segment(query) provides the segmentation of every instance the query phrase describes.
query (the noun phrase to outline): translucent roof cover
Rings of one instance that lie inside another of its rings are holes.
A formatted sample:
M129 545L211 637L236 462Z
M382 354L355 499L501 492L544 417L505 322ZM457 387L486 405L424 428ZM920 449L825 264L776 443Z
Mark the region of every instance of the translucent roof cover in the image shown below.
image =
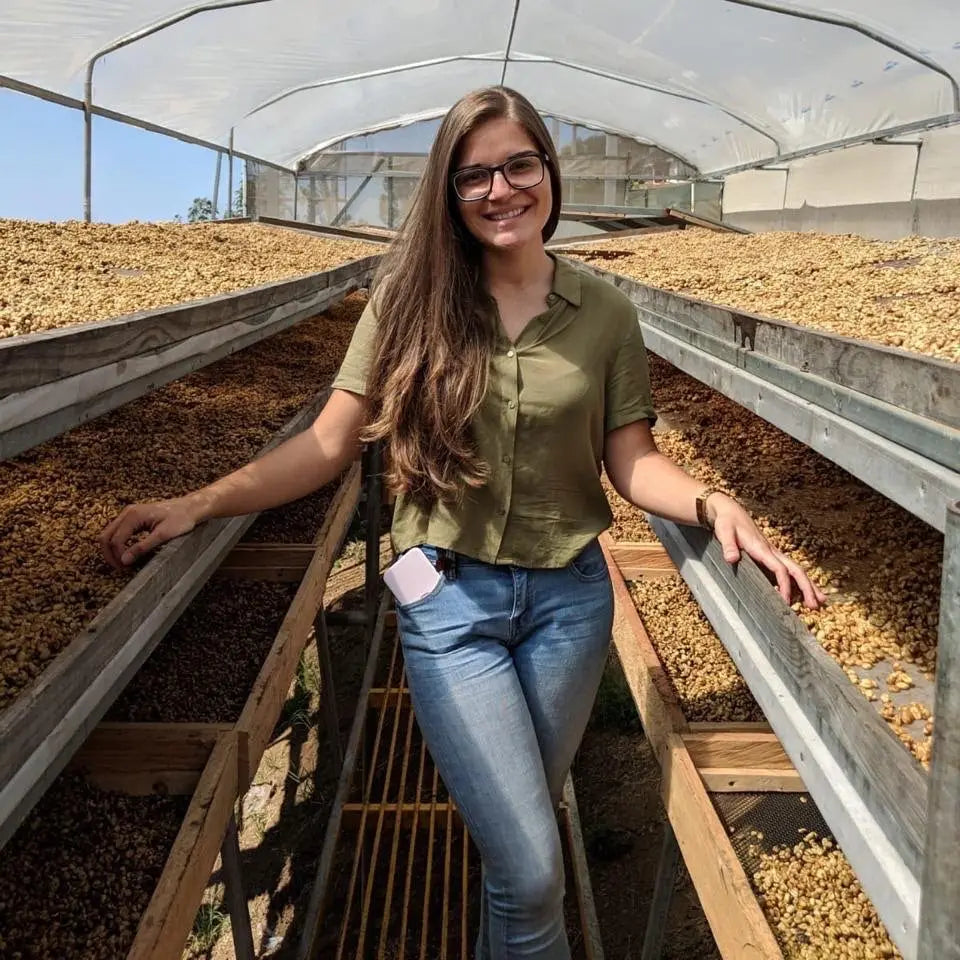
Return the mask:
M440 115L463 93L501 80L525 93L543 113L657 144L706 174L728 171L876 135L960 120L960 7L955 0L689 0L361 0L337 4L295 0L0 0L0 73L7 84L81 101L88 64L95 59L91 91L93 107L226 148L233 129L235 150L292 169L310 154L345 137Z

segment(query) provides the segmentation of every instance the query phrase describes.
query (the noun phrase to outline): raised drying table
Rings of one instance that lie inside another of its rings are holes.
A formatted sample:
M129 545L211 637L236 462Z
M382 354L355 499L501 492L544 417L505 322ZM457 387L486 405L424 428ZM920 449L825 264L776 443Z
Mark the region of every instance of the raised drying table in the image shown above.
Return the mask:
M255 519L255 515L211 521L163 547L92 621L0 715L0 846L6 841L186 607ZM307 427L322 407L328 392L323 391L279 432L265 449L269 449Z
M744 676L906 960L960 958L960 882L946 865L960 855L960 833L955 798L960 786L960 709L957 705L957 681L949 667L937 671L935 757L929 778L796 616L773 593L766 579L749 559L730 569L712 540L701 531L650 518L653 527ZM750 314L646 286L631 279L587 267L620 287L637 305L640 324L649 350L785 431L940 531L946 531L939 651L940 665L956 663L960 537L953 505L960 497L960 365ZM920 929L931 941L920 947Z
M277 333L336 304L351 291L368 286L380 257L374 255L323 272L164 308L139 312L105 321L0 340L0 460L7 459L80 424L97 417L182 376Z
M944 531L947 504L960 498L960 365L724 307L654 288L623 276L583 265L586 269L616 284L636 305L646 346L670 363L752 411L832 461L935 528Z

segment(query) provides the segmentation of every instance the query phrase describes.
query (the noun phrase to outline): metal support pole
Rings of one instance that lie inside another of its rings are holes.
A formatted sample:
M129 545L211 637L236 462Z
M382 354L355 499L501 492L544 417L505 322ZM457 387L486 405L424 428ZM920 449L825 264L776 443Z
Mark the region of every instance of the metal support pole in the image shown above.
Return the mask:
M83 218L86 223L91 222L92 166L92 93L94 60L90 60L87 66L84 93L84 175L83 198Z
M217 151L212 202L212 214L215 221L218 216L218 203L220 182L222 159L222 153Z
M234 128L231 126L229 137L228 164L228 195L226 208L228 217L233 217L233 172L234 150Z
M369 642L374 628L379 597L380 579L379 559L380 529L382 502L381 475L382 463L382 450L379 442L374 442L367 447L366 456L366 546L365 569L365 601L364 608L367 619L364 638Z
M386 220L386 225L388 229L394 229L394 179L391 173L388 172L386 180L387 213ZM392 170L392 157L388 157L387 162L387 167L388 171Z
M328 738L333 748L338 771L343 767L343 752L340 736L340 730L334 683L333 669L325 611L322 607L315 623L315 636L321 680L321 691Z
M918 960L960 960L960 875L956 863L960 848L960 692L960 504L960 500L947 507L937 655L932 767L929 780L926 837L920 912Z
M255 960L255 954L249 913L246 896L243 887L241 871L241 857L238 832L235 817L232 813L221 850L221 856L225 889L225 896L231 921L231 927L236 960Z
M647 925L642 948L641 960L660 960L667 927L668 916L680 855L679 847L671 824L668 819L665 823L663 843Z
M924 141L922 140L916 144L917 152L911 190L912 222L911 231L913 235L919 235L919 206L916 194L922 150Z
M299 176L297 172L294 176L293 203L293 220L297 222L298 216L298 196Z

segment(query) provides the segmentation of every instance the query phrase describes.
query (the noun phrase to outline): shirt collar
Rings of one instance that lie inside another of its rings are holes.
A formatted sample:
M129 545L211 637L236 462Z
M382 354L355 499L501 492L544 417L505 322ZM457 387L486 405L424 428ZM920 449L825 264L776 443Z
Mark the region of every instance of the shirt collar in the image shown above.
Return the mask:
M558 295L575 307L579 307L581 303L581 279L579 271L568 261L552 254L548 254L554 261L555 267L552 292Z

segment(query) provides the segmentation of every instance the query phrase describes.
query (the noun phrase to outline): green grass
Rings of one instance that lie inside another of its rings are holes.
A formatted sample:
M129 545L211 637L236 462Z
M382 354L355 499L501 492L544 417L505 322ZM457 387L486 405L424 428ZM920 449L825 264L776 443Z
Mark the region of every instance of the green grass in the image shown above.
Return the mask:
M308 728L315 725L310 703L320 694L321 682L319 667L314 658L308 660L305 652L301 657L298 665L293 694L285 701L280 722L280 726L302 726Z
M193 951L202 953L211 950L228 928L230 924L229 916L221 908L222 904L203 903L196 915L189 942L189 948Z

